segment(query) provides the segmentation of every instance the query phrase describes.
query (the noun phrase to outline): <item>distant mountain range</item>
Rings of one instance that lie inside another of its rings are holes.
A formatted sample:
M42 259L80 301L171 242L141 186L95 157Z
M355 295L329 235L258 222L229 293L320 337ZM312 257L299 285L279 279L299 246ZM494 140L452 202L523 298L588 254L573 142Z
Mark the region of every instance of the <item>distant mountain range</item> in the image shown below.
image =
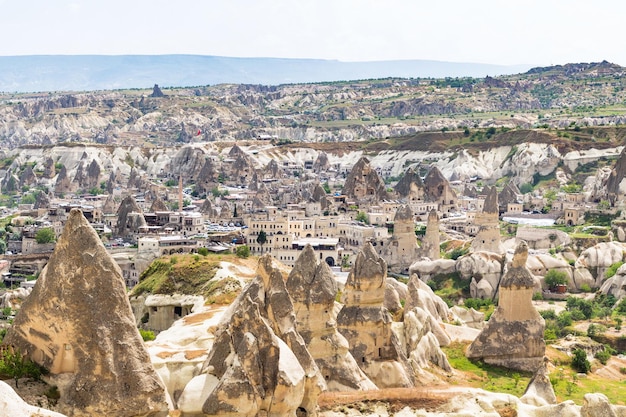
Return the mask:
M423 60L376 61L368 62L344 62L333 60L265 58L239 58L192 55L35 55L31 56L0 56L0 92L80 91L107 90L131 88L146 88L158 84L163 87L183 87L212 85L226 83L275 85L282 84L398 77L410 78L480 77L519 73L530 69L530 65L507 66L471 63L459 63Z

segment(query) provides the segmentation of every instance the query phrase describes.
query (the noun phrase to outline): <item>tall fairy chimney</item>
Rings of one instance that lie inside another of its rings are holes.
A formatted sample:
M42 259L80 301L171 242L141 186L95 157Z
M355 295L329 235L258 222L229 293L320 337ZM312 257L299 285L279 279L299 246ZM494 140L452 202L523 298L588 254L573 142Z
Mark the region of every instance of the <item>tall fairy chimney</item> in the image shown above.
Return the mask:
M183 209L183 193L182 178L182 174L179 174L178 196L178 209L181 213Z

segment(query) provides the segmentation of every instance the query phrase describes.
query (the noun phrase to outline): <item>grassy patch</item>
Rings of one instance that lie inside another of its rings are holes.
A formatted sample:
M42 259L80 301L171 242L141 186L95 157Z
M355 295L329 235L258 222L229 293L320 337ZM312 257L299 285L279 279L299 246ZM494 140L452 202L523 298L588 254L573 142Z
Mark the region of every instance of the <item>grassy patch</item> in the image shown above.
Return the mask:
M170 294L177 293L181 294L200 295L207 291L207 285L214 276L219 264L210 257L196 257L192 255L174 255L159 258L152 263L149 268L141 274L139 283L132 290L132 296L137 296L143 293L162 294Z
M620 381L603 378L592 373L581 377L571 368L571 358L566 354L551 347L547 347L546 354L557 368L552 368L549 376L559 402L572 400L579 405L583 404L584 394L597 392L605 394L613 405L626 405L626 399L623 394L626 389L626 376ZM518 397L522 396L532 376L530 373L519 372L486 364L481 361L471 361L465 357L466 343L456 342L442 349L446 354L451 365L456 370L465 374L463 384L476 388L481 388L489 391L509 393ZM599 361L592 361L592 371L599 366ZM450 381L459 384L460 382Z
M460 298L469 298L470 294L469 292L470 282L469 280L463 280L457 272L449 274L436 275L432 279L428 281L428 284L435 293L439 296L450 306L455 305Z
M446 347L441 348L445 352L452 367L457 370L466 373L468 385L494 392L502 392L514 395L518 397L522 396L532 376L531 373L520 372L486 364L480 361L472 362L464 355L468 344L456 342Z

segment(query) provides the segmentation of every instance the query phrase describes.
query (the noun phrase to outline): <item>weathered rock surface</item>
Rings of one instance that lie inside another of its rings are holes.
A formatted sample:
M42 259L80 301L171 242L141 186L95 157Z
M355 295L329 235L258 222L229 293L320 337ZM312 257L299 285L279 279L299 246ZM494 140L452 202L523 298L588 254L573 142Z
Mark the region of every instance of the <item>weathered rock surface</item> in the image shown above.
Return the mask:
M140 227L145 227L147 224L140 208L137 204L134 198L130 195L127 195L122 201L118 209L117 214L118 218L116 231L118 236L129 236L138 231Z
M535 372L541 364L545 351L545 343L543 337L545 325L544 319L538 313L532 303L532 298L535 282L532 275L525 266L528 256L528 249L526 243L522 240L516 249L512 264L503 278L500 286L498 306L484 328L473 343L469 347L466 355L472 359L480 359L487 363L503 366L512 369Z
M107 252L96 233L79 210L73 208L62 234L48 263L40 275L32 292L23 304L20 312L5 338L6 342L49 370L53 383L58 386L61 396L59 402L61 410L72 416L89 416L100 415L129 417L134 416L163 415L167 413L165 390L151 363L141 337L136 327L120 269Z
M334 314L334 305L337 292L337 284L329 267L325 262L318 262L315 252L308 244L298 258L286 282L286 287L293 301L296 315L298 333L300 333L326 381L329 390L341 391L352 390L369 390L377 388L361 370L349 351L348 341L338 332Z
M483 251L504 254L504 249L501 240L499 222L498 196L496 186L491 187L487 187L487 193L482 212L476 214L474 223L479 226L479 230L476 236L472 241L471 248L473 252Z
M345 181L343 193L351 198L358 200L377 201L387 198L387 194L384 182L376 170L371 167L370 162L367 158L361 157L357 163L353 167Z
M626 249L626 245L620 242L601 242L583 251L575 262L575 268L585 268L590 271L596 282L595 288L599 287L602 282L606 269L616 262L623 261Z
M380 388L395 387L406 387L414 385L414 373L405 355L397 335L392 331L393 323L391 315L384 307L384 301L386 284L387 266L386 262L378 256L371 244L367 243L357 256L353 267L348 276L344 289L344 305L337 317L337 326L342 335L347 339L350 346L350 352L366 375Z
M413 169L413 167L409 167L405 174L395 186L394 189L400 196L408 199L409 201L420 200L424 197L424 185L423 181L418 172Z
M609 278L604 282L600 288L600 292L607 295L610 294L614 296L619 300L626 297L626 264L619 267L614 276Z
M441 258L440 251L440 241L439 220L438 215L436 210L431 210L428 215L426 230L425 234L422 239L421 251L421 255L432 260L437 260Z
M474 252L458 259L455 266L456 270L462 279L470 280L470 294L472 298L490 299L494 298L503 273L503 265L504 261L502 256L492 252Z
M179 409L188 415L226 415L255 416L261 413L271 416L294 416L297 409L302 408L310 415L316 415L317 398L320 392L326 389L326 385L314 360L306 348L304 341L296 329L296 319L292 303L285 286L284 279L279 269L273 266L271 256L267 255L260 259L256 277L241 293L225 314L215 334L215 341L200 375L192 379L187 385L181 396L185 401L179 401Z
M442 259L432 260L423 258L413 263L409 268L409 275L417 274L422 281L426 282L431 278L437 275L453 273L455 270L456 261L451 259Z
M549 361L547 357L544 357L543 363L537 370L530 381L523 395L520 400L525 403L538 406L542 406L550 404L557 404L557 399L552 384L549 377L548 364Z
M394 229L391 237L383 249L382 253L388 265L389 271L396 273L406 273L411 265L418 257L421 252L416 240L414 215L409 205L402 205L396 211L394 218Z

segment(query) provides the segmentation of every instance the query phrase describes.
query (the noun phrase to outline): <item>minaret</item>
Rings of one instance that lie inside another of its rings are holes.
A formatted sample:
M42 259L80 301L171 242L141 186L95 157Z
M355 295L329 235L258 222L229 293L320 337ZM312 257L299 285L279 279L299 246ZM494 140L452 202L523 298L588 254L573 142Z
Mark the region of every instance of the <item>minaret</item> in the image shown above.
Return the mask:
M178 208L179 212L182 212L183 210L183 191L182 178L182 174L179 174L178 196Z

